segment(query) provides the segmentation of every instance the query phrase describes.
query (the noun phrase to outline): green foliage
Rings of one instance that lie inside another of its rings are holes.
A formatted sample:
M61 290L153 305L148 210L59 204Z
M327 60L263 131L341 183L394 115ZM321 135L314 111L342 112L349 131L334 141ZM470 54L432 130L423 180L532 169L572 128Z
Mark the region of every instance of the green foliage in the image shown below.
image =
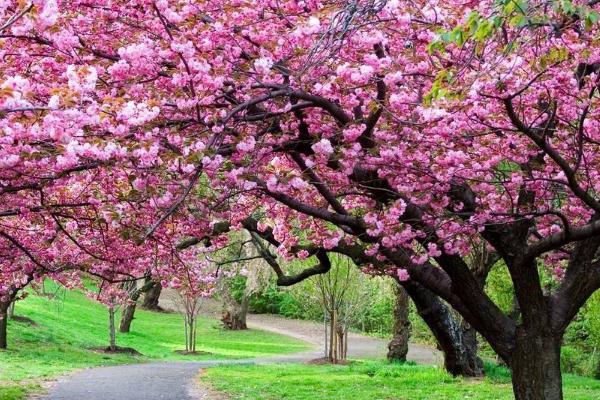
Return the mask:
M486 365L488 376L483 381L454 378L439 367L405 364L390 364L383 362L355 362L349 366L279 365L268 365L224 366L208 369L202 379L221 391L229 394L231 399L296 400L354 400L377 399L418 400L459 400L467 399L490 400L508 400L513 399L509 372L505 368ZM564 380L565 398L571 400L588 400L596 398L600 390L600 381L567 375Z
M568 328L565 334L565 344L562 349L561 356L561 366L564 371L579 374L585 376L592 376L600 379L600 292L596 292L588 301L571 323Z
M600 292L596 292L588 301L585 308L583 310L583 314L587 323L587 330L592 346L600 349Z
M229 289L233 297L237 302L241 302L243 297L246 285L247 277L238 274L231 278L226 281L227 288Z
M586 351L580 347L570 346L563 346L561 349L561 370L564 372L571 373L583 376L594 377L598 363L598 356L593 352L591 353Z
M506 313L510 312L513 307L513 288L511 279L506 266L503 262L499 262L493 267L488 276L486 283L486 292L495 303Z
M391 334L393 325L393 312L394 304L393 281L384 277L371 277L364 274L357 268L353 266L351 272L354 279L358 280L359 284L353 286L354 296L360 299L353 307L353 317L350 324L351 328L365 333L387 338ZM251 296L250 311L256 313L272 313L291 318L319 321L323 321L323 310L319 303L319 295L314 280L307 280L289 288L280 288L273 279L264 290ZM427 326L417 314L412 304L409 317L413 326L412 337L414 341L432 344L434 339ZM293 274L311 263L296 261L286 266L286 270ZM235 290L240 299L243 292L243 285L239 284Z
M295 298L289 292L278 287L273 280L262 292L251 296L250 305L251 312L258 313L265 313L278 314L290 318L308 319L300 302Z

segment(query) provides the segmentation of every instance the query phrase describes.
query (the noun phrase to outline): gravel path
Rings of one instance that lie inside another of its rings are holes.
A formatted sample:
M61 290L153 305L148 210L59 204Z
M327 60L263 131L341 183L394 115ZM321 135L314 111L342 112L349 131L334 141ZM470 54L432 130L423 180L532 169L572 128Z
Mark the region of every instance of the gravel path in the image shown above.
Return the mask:
M251 329L261 329L290 336L314 345L313 349L305 352L260 359L232 360L221 360L197 362L166 362L117 366L88 369L63 377L54 383L43 400L219 400L223 397L195 385L193 381L201 369L223 364L258 364L280 362L305 362L323 356L322 350L324 341L322 325L317 322L293 320L271 315L248 315L248 324ZM351 333L349 337L348 354L350 358L384 358L386 353L386 341L362 335ZM431 364L440 364L443 360L438 352L427 347L418 345L411 345L407 359L420 363ZM168 308L170 302L161 300L161 306Z

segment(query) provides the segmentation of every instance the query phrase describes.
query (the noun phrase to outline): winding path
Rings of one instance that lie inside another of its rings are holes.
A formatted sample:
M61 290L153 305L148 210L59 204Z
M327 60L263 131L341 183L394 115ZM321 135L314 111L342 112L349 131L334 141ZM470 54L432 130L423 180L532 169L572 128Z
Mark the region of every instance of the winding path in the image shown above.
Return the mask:
M220 396L195 386L194 379L201 369L224 364L257 364L283 362L303 362L323 356L321 349L324 341L321 324L315 322L292 320L270 315L249 315L248 322L250 328L266 330L290 336L307 342L316 346L311 350L295 354L264 358L237 360L222 360L195 362L165 362L104 367L88 369L65 376L54 383L43 400L104 400L108 399L121 400L218 400ZM357 334L349 334L349 358L385 358L386 341ZM441 364L441 356L436 351L424 346L411 345L407 359L420 363L433 364Z

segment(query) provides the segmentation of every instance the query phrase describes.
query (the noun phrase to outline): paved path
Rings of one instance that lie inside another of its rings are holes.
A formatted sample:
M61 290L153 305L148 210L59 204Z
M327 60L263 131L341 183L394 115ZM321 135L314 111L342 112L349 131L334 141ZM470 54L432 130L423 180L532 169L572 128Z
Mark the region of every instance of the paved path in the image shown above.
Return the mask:
M128 365L88 369L65 377L56 382L44 399L51 400L167 400L179 400L192 399L193 389L192 380L198 373L199 369L214 365L210 363L170 362L168 363L159 363Z
M219 400L224 398L206 389L197 387L193 381L201 369L224 364L258 364L280 362L303 362L322 357L322 348L324 341L322 325L316 322L292 320L272 315L248 315L249 328L266 330L290 336L307 342L314 345L313 349L300 353L266 358L238 360L221 360L197 362L166 362L117 366L88 369L63 377L53 384L43 400ZM349 334L349 358L384 358L386 351L386 341L357 334ZM440 364L442 359L438 352L425 346L411 345L408 358L419 363Z
M247 319L249 328L265 330L290 336L307 342L315 345L315 349L312 353L314 358L323 357L322 348L323 350L325 340L324 336L323 325L313 321L308 321L288 319L273 315L249 315ZM348 340L348 358L372 358L385 359L387 351L387 340L380 339L354 333L350 333ZM437 365L443 362L441 354L437 351L429 347L410 343L409 352L407 356L408 360L423 364L432 364Z

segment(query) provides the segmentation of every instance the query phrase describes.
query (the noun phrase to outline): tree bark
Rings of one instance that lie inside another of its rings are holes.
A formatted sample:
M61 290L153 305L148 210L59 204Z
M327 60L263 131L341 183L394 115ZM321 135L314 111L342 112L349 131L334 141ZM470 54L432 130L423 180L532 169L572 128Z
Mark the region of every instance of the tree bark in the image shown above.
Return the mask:
M477 354L476 349L469 347L465 340L459 323L450 310L437 296L427 289L411 280L402 283L402 285L407 291L414 303L420 316L426 323L434 335L443 353L445 369L451 374L455 376L464 376L475 377L483 375L483 370L476 365L483 365Z
M116 351L116 343L115 322L115 317L114 319L115 313L114 308L111 306L108 311L109 311L109 330L110 342L109 347L110 351Z
M120 324L119 331L122 333L126 333L130 332L131 326L132 321L133 321L137 305L137 302L142 294L147 292L153 288L157 284L149 278L147 278L144 285L140 288L131 287L129 292L130 296L130 302L125 308L122 314Z
M404 288L396 283L395 292L394 323L393 330L393 337L388 346L387 360L391 362L405 362L408 351L408 346L410 335L411 327L409 319L409 298L408 294Z
M519 329L517 333L516 345L510 361L513 389L516 400L562 400L562 378L560 368L560 353L561 337L546 336Z
M0 302L0 349L7 350L7 330L8 314L8 310L10 306L10 302Z
M133 320L137 304L134 300L125 307L121 316L119 331L122 333L130 333L131 324Z
M225 328L229 330L247 330L247 314L249 306L250 298L245 292L240 303L239 303L230 296L222 296L227 298L226 303L226 309L223 314L221 319Z
M14 317L15 303L17 302L13 301L12 301L9 306L7 313L9 319L12 319Z
M159 300L162 290L162 286L158 281L153 287L146 292L142 306L142 308L149 310L158 311L163 311L159 305Z
M478 339L476 330L467 322L464 319L460 318L461 322L460 327L462 336L462 340L466 350L464 354L465 361L476 376L484 376L484 368L483 361L478 356Z

